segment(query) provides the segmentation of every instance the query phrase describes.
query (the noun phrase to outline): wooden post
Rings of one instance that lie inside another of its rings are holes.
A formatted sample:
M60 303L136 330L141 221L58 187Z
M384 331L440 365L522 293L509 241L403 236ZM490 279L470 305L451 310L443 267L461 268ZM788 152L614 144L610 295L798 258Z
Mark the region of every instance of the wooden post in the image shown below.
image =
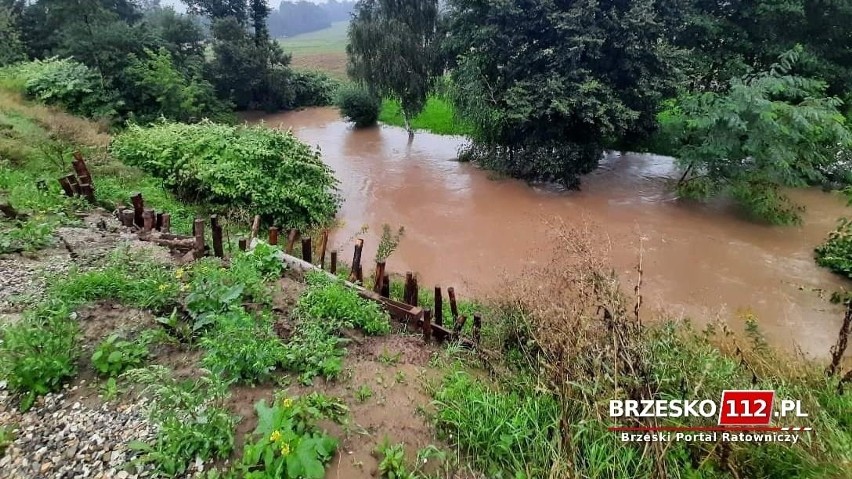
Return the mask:
M91 183L87 182L81 182L79 186L81 195L86 198L89 203L94 204L96 200L93 187L92 187Z
M337 250L333 250L330 254L330 268L329 270L331 274L335 274L336 276L337 270L338 253Z
M359 281L363 282L363 276L361 266L361 258L364 241L363 239L358 239L355 246L352 264L352 268L350 278L351 281Z
M419 306L419 289L418 280L416 275L413 276L412 291L412 299L411 306Z
M407 304L411 305L412 297L413 275L411 271L406 272L404 287L403 298L403 302Z
M155 215L154 229L158 230L156 231L161 231L162 227L162 223L163 213L159 212Z
M429 309L425 309L423 319L423 336L424 342L429 343L431 339L432 333L431 321L432 317L432 311Z
M453 328L453 334L454 340L458 340L461 332L466 322L466 316L462 315L455 321Z
M88 169L86 164L82 156L79 152L75 152L75 160L71 163L78 177L87 177L91 178L91 174Z
M383 288L383 283L385 274L385 270L386 262L377 262L376 265L373 291L380 294Z
M65 177L69 180L68 181L75 196L80 194L80 189L78 179L75 174L70 174Z
M448 291L451 312L454 322L458 320L459 317L458 310L454 288L449 286Z
M268 235L268 243L273 246L278 245L279 237L279 230L278 228L273 226L269 228Z
M160 231L163 233L170 233L170 214L168 213L163 213L161 218Z
M290 230L288 237L288 242L285 251L288 255L292 254L296 241L299 237L299 233L297 229L294 228Z
M238 247L240 251L245 251L247 250L248 240L247 238L240 238L238 241Z
M138 226L143 226L143 219L144 201L141 193L135 193L131 198L132 203L134 212L134 224Z
M248 241L249 243L255 238L256 238L259 231L260 223L261 218L260 215L255 215L252 223L250 236Z
M205 225L204 219L196 218L194 222L194 234L195 238L194 247L194 255L195 259L199 259L203 257L205 248L204 229L204 223Z
M68 197L74 197L74 192L71 186L71 184L67 176L57 179L64 193Z
M443 325L443 315L442 292L440 286L435 286L434 293L434 320L436 325L441 326Z
M154 210L150 209L145 209L143 212L143 228L142 233L150 233L153 228L155 219Z
M309 236L301 239L302 255L302 259L308 263L312 263L312 244L311 237Z
M134 227L134 214L133 210L129 209L124 209L121 213L121 221L124 227Z
M219 258L224 258L223 239L223 234L222 227L219 223L218 219L218 215L214 214L209 216L210 218L214 255Z
M474 314L473 319L473 338L475 343L479 345L481 334L481 316L477 314Z
M328 230L323 230L321 237L320 249L319 253L320 259L320 265L321 269L325 269L326 252L328 240L329 232Z
M390 279L389 274L385 273L383 276L382 287L380 293L383 297L388 298L390 298Z

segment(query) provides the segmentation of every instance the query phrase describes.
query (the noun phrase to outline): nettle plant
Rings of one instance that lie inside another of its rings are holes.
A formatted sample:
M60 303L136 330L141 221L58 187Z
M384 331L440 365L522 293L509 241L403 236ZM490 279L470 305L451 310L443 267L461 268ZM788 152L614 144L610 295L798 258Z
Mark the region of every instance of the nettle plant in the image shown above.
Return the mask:
M243 478L250 479L279 478L292 479L300 478L319 479L325 477L325 466L336 452L338 441L318 428L317 422L324 419L343 424L348 414L348 409L340 399L328 397L319 393L313 393L300 398L285 398L276 400L272 406L268 406L263 399L254 406L259 420L257 427L246 443L239 467Z
M99 374L108 377L114 377L119 375L129 369L140 366L147 357L149 353L147 346L143 343L138 341L134 342L122 339L116 334L112 334L98 345L92 355L91 360L92 364Z

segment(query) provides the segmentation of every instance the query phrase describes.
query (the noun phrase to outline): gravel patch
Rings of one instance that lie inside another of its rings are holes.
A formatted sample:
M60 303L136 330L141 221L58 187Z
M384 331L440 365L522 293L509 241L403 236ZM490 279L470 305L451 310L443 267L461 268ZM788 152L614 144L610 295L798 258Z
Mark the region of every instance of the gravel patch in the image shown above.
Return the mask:
M38 478L130 478L153 477L149 466L137 466L130 463L136 452L128 450L128 444L134 440L149 442L155 437L155 429L147 420L144 410L144 400L135 403L115 404L107 403L96 409L82 404L71 397L76 387L42 397L30 411L22 414L13 407L13 402L5 388L0 391L0 427L15 429L15 438L0 461L0 477L11 479Z

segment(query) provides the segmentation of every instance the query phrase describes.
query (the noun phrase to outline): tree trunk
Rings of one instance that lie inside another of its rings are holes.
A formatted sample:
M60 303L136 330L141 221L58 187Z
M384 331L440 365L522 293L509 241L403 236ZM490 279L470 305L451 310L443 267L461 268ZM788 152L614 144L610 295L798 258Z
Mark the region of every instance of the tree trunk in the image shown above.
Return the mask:
M408 114L405 110L406 109L401 110L404 122L405 128L409 135L409 143L413 142L414 136L414 130L412 129Z

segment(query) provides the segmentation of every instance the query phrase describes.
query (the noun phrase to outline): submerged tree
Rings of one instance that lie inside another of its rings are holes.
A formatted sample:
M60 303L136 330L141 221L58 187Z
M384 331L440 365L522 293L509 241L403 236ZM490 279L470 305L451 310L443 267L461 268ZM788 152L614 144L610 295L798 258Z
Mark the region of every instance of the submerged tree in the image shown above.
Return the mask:
M357 5L349 29L349 43L347 47L349 76L365 84L377 95L399 100L406 128L412 137L411 119L423 110L436 72L435 61L437 50L437 38L438 0L361 0Z
M793 50L784 54L770 70L731 81L725 93L689 94L679 101L680 110L666 126L678 145L676 152L678 163L685 169L677 187L682 195L699 199L725 194L731 195L750 213L759 219L782 224L798 222L800 208L783 193L782 187L800 187L832 181L849 182L848 150L852 147L852 137L839 110L843 102L835 97L826 96L827 84L823 81L804 78L789 74L798 60L799 50Z
M474 125L473 142L468 155L485 166L527 179L559 182L568 186L576 186L580 175L597 167L606 142L627 137L641 138L656 127L655 115L660 101L670 90L672 83L671 50L663 40L662 24L658 21L654 0L628 2L611 0L596 1L508 0L497 2L485 2L477 0L451 0L448 48L455 56L457 65L453 70L454 102L459 112Z

